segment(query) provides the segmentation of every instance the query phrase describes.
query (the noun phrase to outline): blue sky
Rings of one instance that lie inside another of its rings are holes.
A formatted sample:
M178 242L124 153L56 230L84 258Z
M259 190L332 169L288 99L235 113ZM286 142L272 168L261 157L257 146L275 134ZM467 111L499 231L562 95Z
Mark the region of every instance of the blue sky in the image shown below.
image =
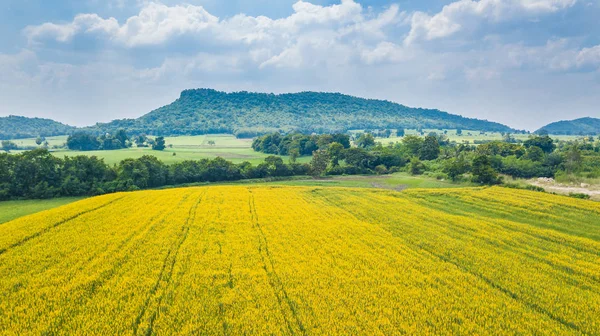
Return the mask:
M387 99L411 106L435 108L462 115L501 122L516 128L534 130L549 122L586 116L600 117L600 0L433 0L429 1L327 0L296 1L292 0L191 0L184 2L173 0L154 1L148 0L0 0L0 116L9 114L45 117L76 125L87 125L116 118L137 117L176 99L180 91L187 88L206 87L229 91L293 92L300 91L333 91L371 98Z

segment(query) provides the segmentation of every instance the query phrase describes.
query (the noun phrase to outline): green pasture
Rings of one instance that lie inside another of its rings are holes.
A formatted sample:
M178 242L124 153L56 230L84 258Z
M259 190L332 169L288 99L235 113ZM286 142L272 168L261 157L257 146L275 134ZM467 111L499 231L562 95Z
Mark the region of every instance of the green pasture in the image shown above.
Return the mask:
M80 200L82 198L54 198L56 199L40 200L21 200L0 202L0 225L4 223L23 216L54 208Z

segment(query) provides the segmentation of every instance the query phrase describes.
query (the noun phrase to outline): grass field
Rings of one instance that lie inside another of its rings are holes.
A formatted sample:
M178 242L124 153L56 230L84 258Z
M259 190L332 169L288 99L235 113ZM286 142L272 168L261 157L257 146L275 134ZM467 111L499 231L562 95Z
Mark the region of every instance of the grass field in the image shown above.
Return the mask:
M387 334L516 334L561 335L600 334L600 204L547 194L499 188L415 189L399 193L387 190L308 187L218 186L115 194L92 198L0 225L0 334Z
M92 156L96 156L103 159L107 163L111 165L116 164L125 159L130 158L139 158L145 155L151 155L156 157L167 164L170 164L187 160L198 160L206 158L211 158L221 157L235 163L240 163L246 161L256 164L261 163L268 155L263 153L255 152L251 147L252 139L238 139L231 135L201 135L199 136L192 136L170 137L165 138L168 148L163 151L155 151L150 148L138 148L134 147L129 149L106 151L74 151L63 149L50 149L53 154L58 157L82 155ZM48 139L51 147L55 145L61 145L65 143L67 137L53 137ZM35 146L35 139L14 140L20 146ZM311 157L300 157L297 162L309 162ZM290 159L284 156L283 158L286 162ZM214 141L214 146L208 143ZM12 151L17 154L20 151Z
M49 144L50 149L54 146L62 146L66 143L68 136L57 136L53 137L47 137L46 140ZM20 147L39 147L36 143L36 138L28 138L26 139L22 139L10 140L19 146Z
M81 155L96 156L104 159L106 163L112 165L128 158L137 158L147 155L155 156L165 163L170 164L187 160L198 160L206 158L222 157L235 163L247 161L255 164L262 163L267 154L256 152L251 148L252 139L238 139L232 135L224 134L218 135L181 136L177 137L166 137L166 143L169 147L163 151L155 151L150 148L133 148L109 151L72 151L64 149L52 149L53 146L63 146L67 141L67 136L51 137L47 138L53 155L61 157ZM479 131L464 131L462 136L456 135L456 130L448 130L448 139L461 143L465 141L472 143L476 140L502 140L502 134L489 132L481 135ZM35 147L35 138L27 139L13 140L18 146ZM389 138L378 138L377 141L384 144L400 142L402 137L393 137ZM552 136L557 139L572 140L582 138L576 136ZM310 162L311 157L299 157L297 162L304 163ZM527 140L530 135L514 135L517 139ZM442 133L441 130L423 130L427 133L432 132ZM417 134L416 130L406 130L406 134ZM286 162L290 159L283 157ZM20 151L12 151L16 154Z
M0 224L13 220L17 218L38 212L57 207L80 200L82 198L55 198L57 199L41 200L33 200L11 201L0 202Z

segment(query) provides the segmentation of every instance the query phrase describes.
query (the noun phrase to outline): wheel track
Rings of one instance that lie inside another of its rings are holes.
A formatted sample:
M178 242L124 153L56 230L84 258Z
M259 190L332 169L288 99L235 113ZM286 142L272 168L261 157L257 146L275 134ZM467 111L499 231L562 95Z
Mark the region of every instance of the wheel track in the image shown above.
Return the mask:
M278 301L282 315L286 323L288 330L292 336L296 334L292 322L288 320L284 308L284 303L288 307L292 314L296 327L300 330L301 334L306 335L306 330L301 320L298 315L296 308L289 296L279 276L275 270L273 259L268 246L268 242L260 223L256 209L254 197L252 194L252 190L249 190L250 194L250 199L249 201L252 220L259 233L259 253L263 263L263 267L269 280L269 283ZM269 272L269 265L271 270ZM264 248L264 255L263 252L263 246Z
M116 259L111 268L100 273L98 277L87 284L85 284L85 287L89 287L93 294L92 295L80 298L80 306L92 300L98 292L98 289L115 276L117 270L129 260L130 254L126 253L121 257ZM128 236L117 248L113 249L113 253L121 250L125 248L130 249L138 245L134 244L133 246L126 246L136 238L144 238L157 227L165 222L168 216L174 212L169 212L156 215L149 220L149 223L153 223L147 229L137 233L135 232ZM47 329L46 334L52 334L52 330L58 330L65 320L65 316L61 316L60 319ZM187 195L177 204L176 209L189 198L190 195ZM78 312L77 314L68 316L72 318L82 313ZM90 261L94 259L93 257Z
M199 195L197 202L190 209L185 223L182 227L179 240L170 248L165 258L158 278L155 284L150 291L146 299L142 309L136 319L133 326L133 334L137 335L143 318L148 310L151 300L157 293L163 282L164 282L166 287L171 281L173 276L173 272L181 247L187 239L189 232L190 224L195 220L197 209L205 193ZM158 315L161 303L166 292L166 288L158 298L156 310L152 314L149 319L149 324L144 333L146 335L152 335L154 323Z

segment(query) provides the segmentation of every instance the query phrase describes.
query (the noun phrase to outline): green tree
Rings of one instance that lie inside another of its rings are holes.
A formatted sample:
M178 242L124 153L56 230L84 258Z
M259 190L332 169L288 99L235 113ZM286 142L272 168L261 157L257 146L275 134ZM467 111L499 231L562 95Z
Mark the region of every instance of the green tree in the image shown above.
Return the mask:
M413 157L410 162L409 167L409 172L413 175L419 175L423 174L426 168L425 166L418 157Z
M310 164L311 168L311 172L312 176L316 177L324 175L330 163L330 158L328 152L325 150L317 150L313 152L313 156Z
M424 140L423 144L419 152L421 160L433 160L437 159L440 153L440 145L437 136L433 135L428 135Z
M583 163L583 157L579 148L578 142L570 146L564 155L564 165L566 173L575 173L581 170Z
M114 137L119 143L120 141L120 148L125 148L128 146L129 142L129 137L124 129L120 129L115 133Z
M405 148L410 155L415 156L419 156L420 152L422 146L424 141L423 138L417 136L411 135L407 135L409 136L405 136L402 140L402 143Z
M76 132L68 137L67 142L67 147L72 150L84 151L88 151L97 150L101 148L101 144L96 137L90 134L83 132Z
M543 161L545 156L544 152L540 147L536 146L532 146L527 149L525 156L528 159L535 162L539 162Z
M2 150L6 151L4 152L9 152L12 150L17 150L18 148L18 146L13 142L6 140L5 140L1 142L2 146Z
M444 165L444 172L449 176L452 181L456 181L460 180L461 176L466 173L470 170L470 164L466 159L464 155L459 155L458 157L447 160Z
M472 181L476 183L491 185L500 183L501 181L497 173L493 168L491 164L490 158L486 155L479 155L474 158L472 165Z
M369 169L374 167L375 157L370 152L363 148L350 148L345 150L343 154L345 161L347 165L359 168L362 170Z
M289 153L289 159L290 163L295 163L300 155L299 149L297 148L292 148L291 150L290 148L288 155Z
M165 138L161 136L160 136L155 139L155 143L151 146L153 150L162 151L166 148L165 142Z
M137 147L147 147L146 143L148 140L146 135L142 134L140 135L139 135L135 138L135 142Z
M368 133L364 133L360 135L360 136L356 141L356 145L360 148L369 148L375 146L375 139L372 134Z
M547 135L541 135L543 136L538 136L532 137L524 142L524 147L529 148L535 146L539 147L540 148L546 153L551 153L556 149L556 145L551 137Z
M331 162L333 167L339 166L339 161L343 158L344 148L342 144L335 142L334 142L329 145L328 150L328 155L330 156Z

